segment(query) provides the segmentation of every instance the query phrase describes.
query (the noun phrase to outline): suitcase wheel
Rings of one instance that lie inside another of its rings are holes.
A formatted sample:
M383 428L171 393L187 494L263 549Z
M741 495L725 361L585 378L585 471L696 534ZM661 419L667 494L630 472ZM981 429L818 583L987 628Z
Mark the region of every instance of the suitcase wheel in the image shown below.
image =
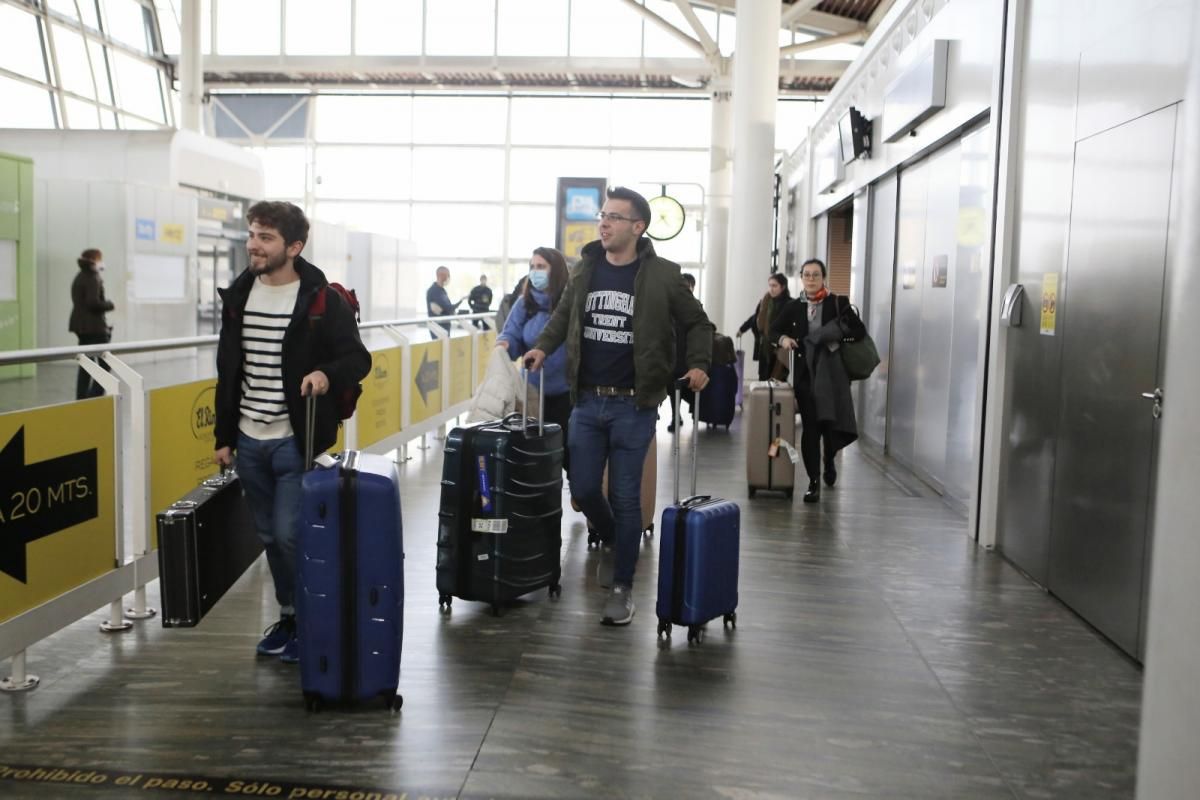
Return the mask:
M724 627L727 629L736 629L737 615L735 611L724 615L723 620Z
M397 712L401 710L403 703L403 696L398 693L384 693L385 704L387 709L392 712Z
M322 707L322 699L320 695L312 693L305 693L304 697L306 710L311 713L319 713Z
M587 546L589 550L598 550L600 546L600 537L589 527L587 539Z
M750 499L754 498L756 494L756 488L753 486L748 486L748 494Z
M688 627L688 633L687 640L689 645L694 643L698 645L703 641L705 631L703 626L699 625L693 625Z
M555 583L549 587L548 592L549 597L557 597L561 596L562 590L561 584Z
M646 538L653 538L655 531L655 527L653 522L642 532Z
M452 596L448 594L439 594L439 611L449 611L452 603Z
M794 496L794 488L790 488L786 490L786 495L787 499L791 500Z
M498 604L493 603L491 606L491 613L493 617L499 617L501 614L501 610Z
M665 635L668 638L670 638L672 626L670 622L660 619L658 624L657 633L658 637L661 638Z

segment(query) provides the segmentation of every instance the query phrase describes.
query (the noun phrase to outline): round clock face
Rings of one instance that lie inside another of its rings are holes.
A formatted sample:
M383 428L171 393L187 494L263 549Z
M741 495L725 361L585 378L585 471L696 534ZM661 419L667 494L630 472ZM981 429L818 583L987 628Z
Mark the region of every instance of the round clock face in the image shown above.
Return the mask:
M681 204L675 199L666 195L660 195L650 199L651 221L646 232L649 237L656 240L668 240L678 235L682 229L685 219L685 211Z

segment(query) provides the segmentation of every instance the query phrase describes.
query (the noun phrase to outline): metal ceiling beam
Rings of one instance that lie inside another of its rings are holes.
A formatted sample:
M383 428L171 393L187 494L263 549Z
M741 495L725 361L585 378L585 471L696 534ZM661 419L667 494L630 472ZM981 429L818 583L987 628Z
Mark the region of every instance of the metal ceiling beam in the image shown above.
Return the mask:
M636 0L621 0L627 5L634 9L640 14L658 25L664 30L694 49L706 58L709 54L702 43L677 27L661 16L642 5Z
M783 29L789 29L802 17L814 9L819 5L822 0L798 0L784 11L781 17L780 27Z
M846 43L853 44L859 44L867 40L869 33L865 28L854 32L819 38L812 41L789 45L779 48L782 56L793 55L818 50L831 45Z
M696 34L703 47L706 54L710 59L717 58L720 54L716 43L694 12L689 0L673 0Z

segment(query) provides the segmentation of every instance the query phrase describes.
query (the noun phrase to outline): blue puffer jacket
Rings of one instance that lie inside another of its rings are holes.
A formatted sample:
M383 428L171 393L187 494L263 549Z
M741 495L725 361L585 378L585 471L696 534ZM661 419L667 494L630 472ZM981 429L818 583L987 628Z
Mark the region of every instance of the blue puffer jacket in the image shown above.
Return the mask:
M529 317L524 298L517 298L498 338L509 343L508 354L513 359L521 358L532 347L550 318L550 298L547 293L530 287L532 295L538 306L538 312ZM569 391L566 376L567 348L559 348L546 358L541 370L530 375L531 386L539 386L542 374L546 376L546 396L555 396Z

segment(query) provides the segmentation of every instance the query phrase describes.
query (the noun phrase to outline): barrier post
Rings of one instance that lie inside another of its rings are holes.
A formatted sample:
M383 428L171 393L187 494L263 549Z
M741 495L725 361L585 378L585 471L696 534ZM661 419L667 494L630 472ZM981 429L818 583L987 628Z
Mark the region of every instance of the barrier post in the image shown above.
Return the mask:
M411 360L409 348L409 339L398 327L389 325L382 329L401 346L401 431L410 424L410 394L407 390L410 378ZM397 463L402 463L411 459L408 452L407 440L397 448Z
M148 409L144 377L112 353L104 353L104 360L129 389L130 427L129 431L130 451L142 457L123 460L123 505L129 509L129 520L132 526L133 556L138 558L149 554L150 548L147 532L151 510L148 467L149 462ZM156 609L147 607L145 582L137 578L135 582L133 605L124 610L125 619L140 620L155 617Z
M9 692L19 692L31 690L37 687L40 681L39 676L26 674L26 651L23 650L13 655L11 662L12 666L9 677L0 680L0 691Z
M76 355L77 363L109 394L114 396L114 428L116 444L115 451L114 479L116 484L115 523L115 566L124 565L125 558L124 535L124 503L122 502L125 485L123 477L123 454L124 432L121 417L121 409L124 396L119 379L96 362L84 355ZM122 605L123 597L119 596L110 603L109 619L100 624L100 630L107 633L122 632L132 628L132 623L124 619ZM111 354L105 351L102 357L107 361Z

